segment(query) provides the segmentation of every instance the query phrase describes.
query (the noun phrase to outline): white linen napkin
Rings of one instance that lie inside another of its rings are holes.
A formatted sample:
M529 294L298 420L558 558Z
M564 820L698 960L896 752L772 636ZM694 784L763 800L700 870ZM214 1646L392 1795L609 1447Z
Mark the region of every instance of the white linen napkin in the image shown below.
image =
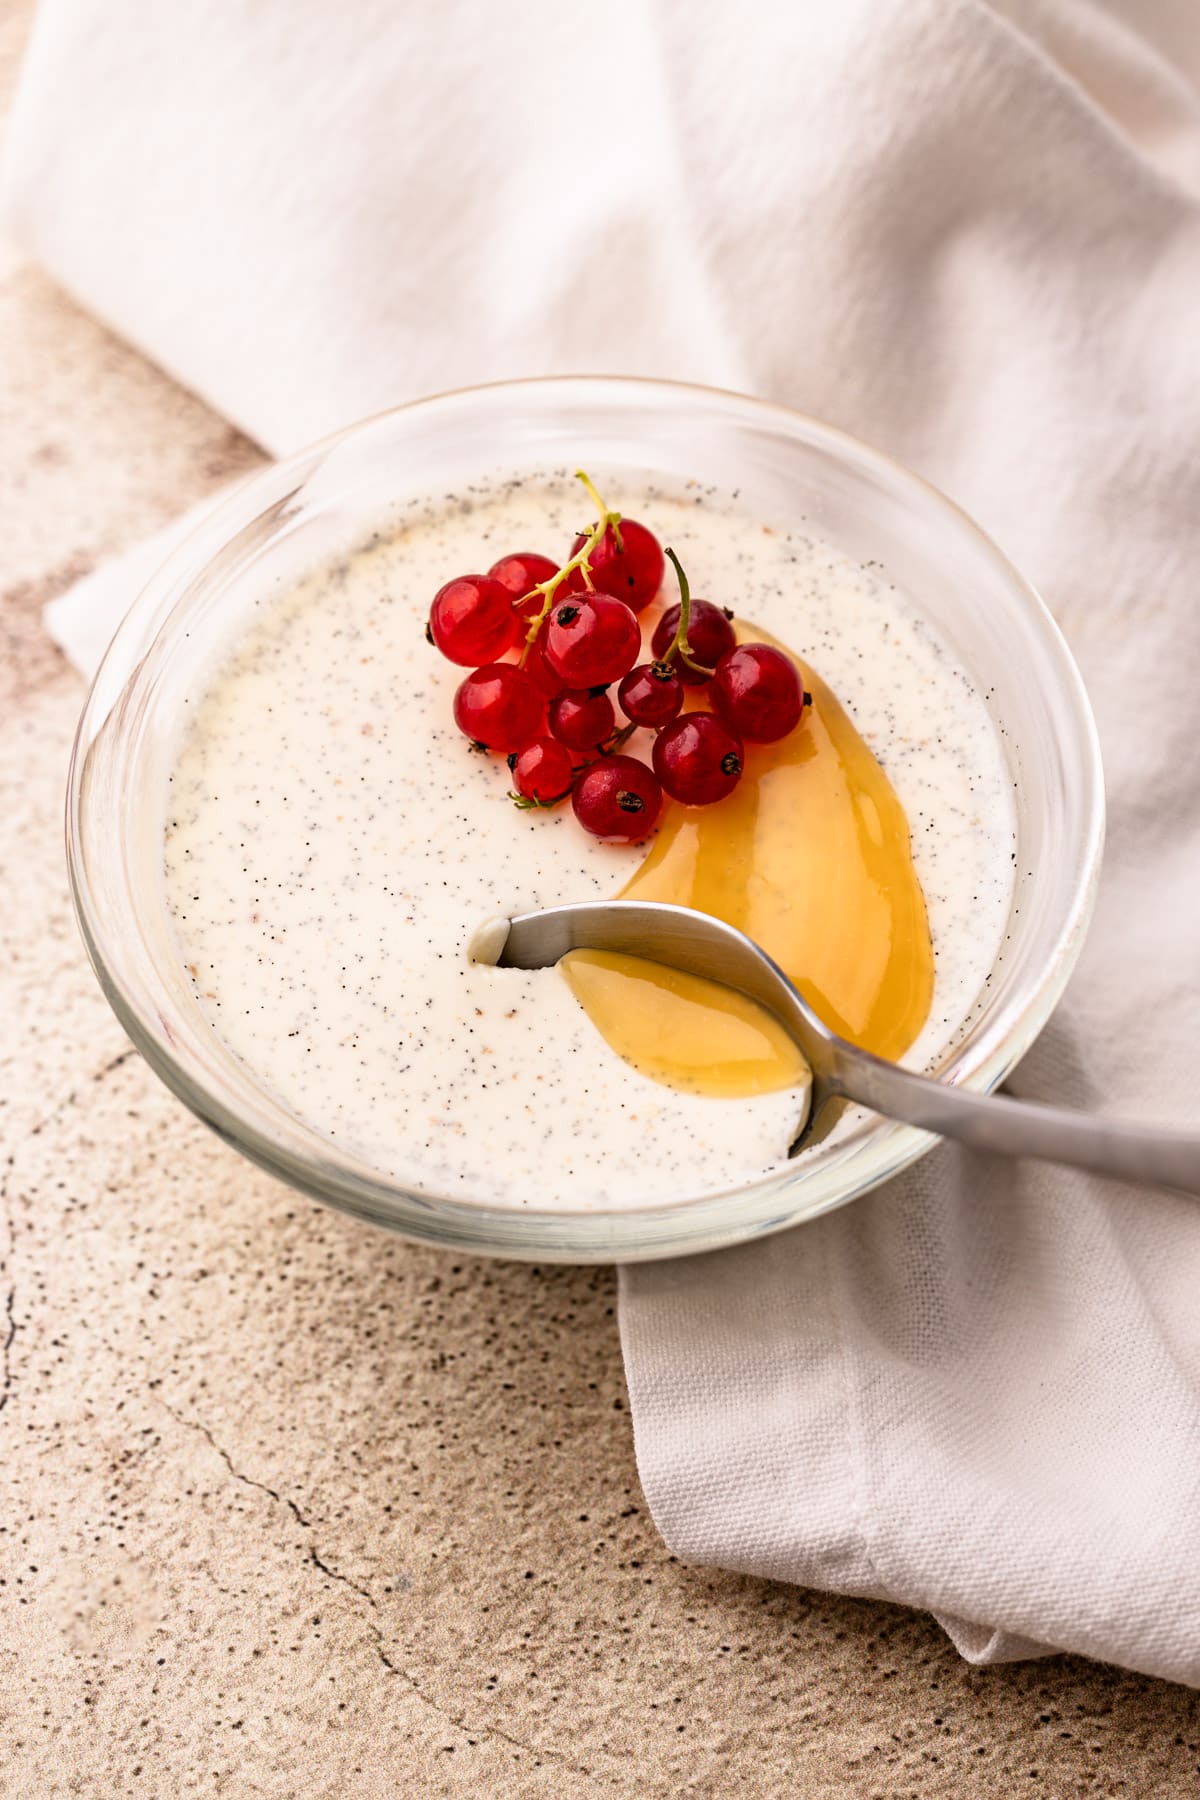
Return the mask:
M1194 697L1200 650L1195 560L1200 546L1200 36L1189 0L865 0L745 12L729 0L621 0L602 19L548 0L396 10L383 0L199 0L153 9L125 0L43 0L8 149L7 204L12 227L73 293L274 452L360 414L446 385L569 369L694 377L791 402L856 432L917 467L975 513L1047 595L1079 657L1099 715L1110 791L1110 842L1098 917L1067 1001L1012 1083L1017 1092L1160 1120L1194 1120L1200 985L1200 741ZM680 1557L933 1609L966 1657L983 1662L1061 1647L1200 1685L1200 1209L1047 1167L974 1160L946 1147L867 1200L779 1238L718 1255L622 1271L621 1320L640 1471L659 1528ZM137 586L133 566L119 565L57 603L54 628L85 666Z

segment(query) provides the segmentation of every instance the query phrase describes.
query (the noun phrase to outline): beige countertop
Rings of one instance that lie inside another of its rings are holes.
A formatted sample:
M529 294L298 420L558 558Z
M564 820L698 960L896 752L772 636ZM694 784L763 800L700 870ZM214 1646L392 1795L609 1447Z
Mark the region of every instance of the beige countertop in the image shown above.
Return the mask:
M1200 1789L1200 1694L1066 1658L986 1671L967 1668L927 1618L675 1563L656 1534L638 1486L618 1342L612 1271L491 1264L415 1248L314 1206L244 1164L183 1111L129 1048L88 971L68 905L59 825L66 756L83 689L40 631L40 607L82 573L258 460L252 447L0 245L0 763L2 831L0 1148L0 1795L715 1795L730 1796L1195 1795ZM0 5L0 99L7 103L29 6Z

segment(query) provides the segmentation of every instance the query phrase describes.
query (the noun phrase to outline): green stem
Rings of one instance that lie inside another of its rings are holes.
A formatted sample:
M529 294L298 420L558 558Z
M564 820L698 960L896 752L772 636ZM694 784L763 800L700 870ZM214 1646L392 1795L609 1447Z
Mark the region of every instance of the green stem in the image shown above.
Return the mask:
M600 494L584 471L576 470L576 478L582 483L598 514L598 518L581 549L544 582L537 584L516 603L520 605L540 592L544 597L544 604L529 626L519 665L523 667L545 620L554 605L555 597L562 583L574 570L579 569L589 590L594 587L590 558L611 526L614 531L619 548L621 543L619 531L620 513L609 510Z
M697 661L693 656L688 636L691 603L690 588L686 574L673 548L667 547L665 553L673 565L676 573L680 592L680 615L674 638L665 655L658 660L669 665L677 658L694 672L708 676L713 672Z
M524 796L510 789L507 796L519 810L551 810L562 802L570 792L569 787L561 794L549 800L542 800L532 797Z
M575 471L575 476L582 484L600 515L606 517L613 530L618 551L623 551L623 541L620 528L621 517L619 513L608 513L603 499L585 471L580 469Z

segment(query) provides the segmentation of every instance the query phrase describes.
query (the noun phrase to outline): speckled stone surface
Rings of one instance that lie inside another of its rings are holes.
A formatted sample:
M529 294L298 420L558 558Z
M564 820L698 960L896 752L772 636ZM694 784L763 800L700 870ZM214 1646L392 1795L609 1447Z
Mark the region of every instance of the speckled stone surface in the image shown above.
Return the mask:
M59 810L67 751L82 689L39 630L40 605L103 557L256 461L253 447L82 315L38 273L0 247L0 781L0 1019L0 1143L0 1794L6 1796L726 1795L731 1796L1194 1796L1200 1789L1200 1694L1065 1658L984 1672L967 1668L926 1618L676 1564L655 1534L636 1480L609 1272L476 1263L413 1248L316 1208L247 1167L181 1110L129 1049L88 972L68 909ZM29 9L0 7L0 81L7 99Z

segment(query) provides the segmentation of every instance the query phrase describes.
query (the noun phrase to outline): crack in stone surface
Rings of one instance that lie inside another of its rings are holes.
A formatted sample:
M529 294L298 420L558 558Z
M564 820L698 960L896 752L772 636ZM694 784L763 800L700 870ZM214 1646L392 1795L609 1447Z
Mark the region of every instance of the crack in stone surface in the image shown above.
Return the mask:
M15 1314L16 1289L11 1270L15 1249L15 1231L9 1188L9 1181L14 1159L9 1155L0 1188L0 1198L6 1230L6 1243L4 1267L10 1278L4 1303L5 1333L0 1349L0 1412L6 1407L15 1380L11 1366L11 1351L17 1329Z
M13 1380L10 1365L10 1353L17 1329L14 1312L15 1302L15 1287L9 1286L5 1302L5 1312L7 1327L3 1343L0 1347L0 1357L2 1357L2 1382L0 1382L0 1410L6 1405Z
M476 1727L426 1694L415 1677L389 1654L386 1635L376 1618L365 1619L380 1664L390 1673L399 1676L419 1701L438 1718L476 1742L498 1741L536 1760L553 1761L574 1773L591 1775L590 1767L575 1762L552 1748L539 1748L494 1725ZM296 1503L288 1496L240 1470L203 1421L187 1418L161 1395L151 1390L152 1396L183 1429L199 1433L236 1480L267 1495L278 1504L286 1505L298 1523L309 1532L313 1527ZM347 1587L377 1614L379 1604L368 1588L323 1560L311 1538L307 1546L309 1564L328 1579Z
M426 1694L410 1671L393 1661L387 1650L385 1634L375 1620L366 1620L374 1639L376 1652L381 1663L389 1672L400 1677L419 1701L443 1721L464 1734L472 1742L499 1741L538 1761L552 1761L575 1773L590 1775L592 1771L586 1765L575 1763L558 1751L548 1748L540 1748L514 1736L499 1726L474 1726L462 1717L446 1708ZM363 1593L372 1607L376 1607L375 1599L351 1582L358 1593ZM335 1572L334 1578L343 1581L349 1579Z
M318 1570L331 1579L344 1584L361 1597L373 1608L377 1608L377 1603L370 1591L362 1586L347 1575L329 1565L322 1559L314 1544L309 1544L309 1559Z
M101 1082L111 1073L122 1066L137 1054L136 1048L130 1045L91 1075L92 1082Z
M222 1445L218 1443L211 1431L202 1421L186 1418L161 1395L154 1392L153 1396L182 1428L198 1432L223 1462L230 1473L236 1480L266 1494L277 1502L287 1506L298 1523L305 1529L311 1529L311 1523L292 1499L237 1468L229 1454Z
M65 1111L75 1104L79 1096L77 1088L72 1088L48 1113L29 1128L26 1134L26 1141L37 1138L60 1118ZM91 1083L98 1084L139 1054L135 1048L132 1044L90 1074ZM11 1155L8 1162L11 1168L14 1159Z
M372 1635L379 1661L391 1673L397 1675L408 1685L415 1697L440 1718L470 1738L483 1741L490 1739L501 1741L528 1755L562 1762L576 1772L587 1774L591 1771L581 1765L571 1763L556 1752L537 1748L496 1726L476 1727L430 1698L423 1690L411 1672L393 1660L388 1652L386 1635L375 1619L365 1621ZM370 1591L345 1573L332 1567L321 1558L314 1545L309 1544L309 1558L313 1565L329 1578L345 1585L364 1600L373 1611L378 1611L378 1603Z

